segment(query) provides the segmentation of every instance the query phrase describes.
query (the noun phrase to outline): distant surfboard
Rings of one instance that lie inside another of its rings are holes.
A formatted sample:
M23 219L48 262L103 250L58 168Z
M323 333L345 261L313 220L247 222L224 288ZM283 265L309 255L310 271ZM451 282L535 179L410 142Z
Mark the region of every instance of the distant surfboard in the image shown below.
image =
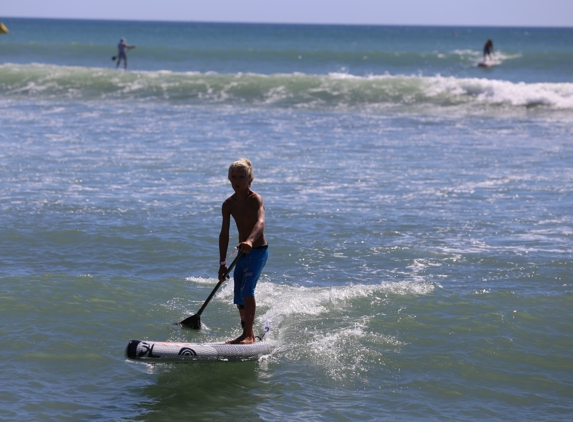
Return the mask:
M482 62L478 63L477 67L490 67L495 65L497 63L489 61L487 62Z
M5 25L1 22L0 23L0 33L3 34L7 34L9 31Z

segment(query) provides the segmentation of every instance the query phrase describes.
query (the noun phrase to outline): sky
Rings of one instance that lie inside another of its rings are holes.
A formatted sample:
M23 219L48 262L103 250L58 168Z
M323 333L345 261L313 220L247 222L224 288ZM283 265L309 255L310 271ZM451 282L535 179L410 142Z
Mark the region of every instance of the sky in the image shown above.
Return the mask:
M0 20L11 17L94 19L181 21L223 22L344 24L406 25L489 26L538 26L573 27L573 0L356 0L119 0L98 0L94 1L62 0L0 0Z

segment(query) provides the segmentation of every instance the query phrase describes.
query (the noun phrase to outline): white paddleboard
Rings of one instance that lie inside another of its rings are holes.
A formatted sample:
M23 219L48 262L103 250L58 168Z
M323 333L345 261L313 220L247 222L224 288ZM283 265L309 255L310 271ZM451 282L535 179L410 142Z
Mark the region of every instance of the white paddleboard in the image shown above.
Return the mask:
M477 67L490 67L495 65L495 63L493 62L487 61L489 62L482 62L478 63Z
M270 354L274 348L272 342L268 341L259 341L255 343L246 345L218 343L202 344L131 340L128 344L126 350L126 355L128 359L150 363L181 363L205 360L212 361L216 360L221 361L229 361L256 360L261 356Z

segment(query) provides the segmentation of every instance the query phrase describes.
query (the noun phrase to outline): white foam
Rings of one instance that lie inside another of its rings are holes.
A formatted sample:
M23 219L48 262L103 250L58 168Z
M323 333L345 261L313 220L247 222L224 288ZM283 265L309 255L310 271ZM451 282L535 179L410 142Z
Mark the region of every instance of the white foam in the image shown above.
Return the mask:
M458 56L465 60L476 64L483 59L483 50L460 49L456 49L458 50L453 50L450 54ZM521 53L510 54L505 52L501 50L494 51L493 58L495 63L500 64L506 61L511 60L517 59L522 57Z
M372 317L364 317L354 323L354 326L343 330L335 330L316 333L307 346L309 353L306 357L318 366L322 366L327 374L333 379L340 380L360 377L361 373L368 370L366 363L383 356L382 349L394 349L402 347L406 344L393 336L376 333L368 331L367 327Z
M432 96L447 94L459 97L467 97L476 99L480 102L492 104L506 104L516 106L523 106L544 105L562 109L573 108L573 83L536 83L532 84L516 83L506 81L475 78L432 77L427 79L427 93Z
M352 284L347 286L313 287L294 286L283 284L276 284L268 282L260 282L257 286L257 300L258 306L269 309L265 313L259 316L264 321L270 321L277 327L285 318L296 316L307 317L311 316L316 317L330 313L334 307L340 310L351 306L354 300L380 295L427 295L434 291L435 286L430 283L418 283L403 281L401 282L387 282L373 285L359 284ZM227 297L232 297L233 283L226 283L220 294Z
M217 282L215 279L207 277L197 277L189 276L191 277L186 277L185 280L188 281L199 284L205 284L212 285L214 286Z

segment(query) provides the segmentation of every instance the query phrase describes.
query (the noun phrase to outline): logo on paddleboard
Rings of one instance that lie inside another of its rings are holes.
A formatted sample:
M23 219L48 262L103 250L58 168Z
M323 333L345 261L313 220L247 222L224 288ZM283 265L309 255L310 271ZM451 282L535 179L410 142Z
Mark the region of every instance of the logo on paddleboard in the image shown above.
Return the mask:
M161 358L160 357L159 355L153 355L153 349L155 345L156 344L151 344L144 342L140 342L139 344L140 350L138 354L138 357Z
M197 356L197 354L193 349L186 347L182 347L184 348L181 348L178 354L180 356Z

